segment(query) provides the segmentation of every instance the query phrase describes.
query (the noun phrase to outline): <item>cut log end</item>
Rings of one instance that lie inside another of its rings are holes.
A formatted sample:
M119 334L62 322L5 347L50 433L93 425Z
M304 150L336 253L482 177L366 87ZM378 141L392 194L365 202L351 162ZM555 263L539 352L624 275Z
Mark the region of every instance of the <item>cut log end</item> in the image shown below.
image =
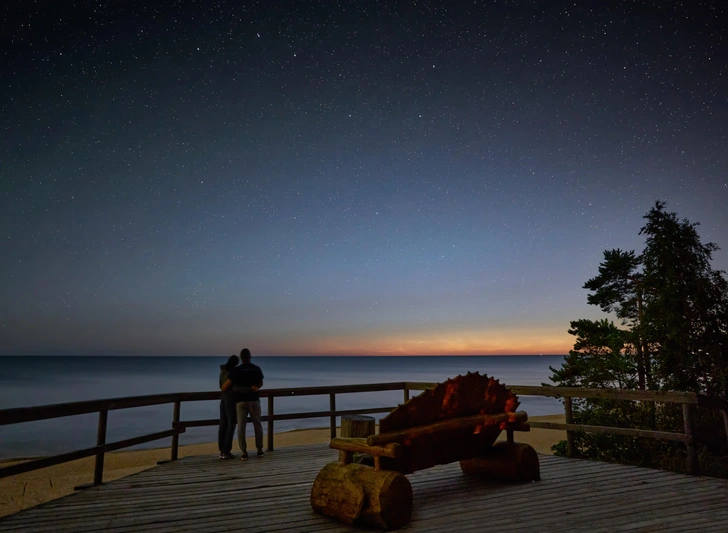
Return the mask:
M347 524L364 523L388 529L397 529L410 523L412 509L412 489L409 481L404 475L391 471L378 471L368 466L357 464L343 465L335 461L327 465L320 471L313 485L311 493L311 504L314 511L336 518Z
M374 477L384 474L385 480L377 492L375 483L371 492L365 488L365 493L369 498L368 504L363 507L361 517L363 522L389 529L396 529L408 525L411 519L413 503L413 492L410 482L404 475L390 471L378 471L362 465L368 472L375 472Z
M375 433L375 417L359 415L344 415L341 419L340 437L359 438L365 438Z

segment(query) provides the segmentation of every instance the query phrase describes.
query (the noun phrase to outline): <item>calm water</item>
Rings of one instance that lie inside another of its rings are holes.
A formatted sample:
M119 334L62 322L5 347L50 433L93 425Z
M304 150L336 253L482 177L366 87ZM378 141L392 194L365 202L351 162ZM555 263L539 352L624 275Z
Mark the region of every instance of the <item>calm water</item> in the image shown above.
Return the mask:
M0 409L97 399L174 392L216 391L220 365L226 361L225 357L5 357L0 357ZM265 388L280 388L408 381L440 382L468 371L484 373L495 377L505 384L536 385L549 381L549 366L560 367L563 356L514 356L450 357L261 357L253 359L265 373ZM0 458L54 454L94 446L98 415L90 414L0 427ZM159 431L171 427L172 404L113 411L109 412L107 442ZM380 392L337 395L337 409L347 409L396 405L402 401L402 391ZM276 398L276 414L328 409L328 396ZM181 420L217 418L219 401L182 403ZM532 416L560 413L562 408L558 400L538 397L521 397L522 408ZM217 428L190 428L179 440L183 444L215 441ZM276 431L328 425L328 418L276 422ZM168 446L169 438L140 446L145 447Z

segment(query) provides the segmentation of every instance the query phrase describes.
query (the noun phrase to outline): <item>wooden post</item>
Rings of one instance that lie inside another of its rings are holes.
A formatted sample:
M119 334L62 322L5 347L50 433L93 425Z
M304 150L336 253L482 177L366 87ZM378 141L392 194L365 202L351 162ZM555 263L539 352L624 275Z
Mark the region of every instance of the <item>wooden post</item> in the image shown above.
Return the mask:
M106 443L106 434L108 415L108 409L104 409L99 412L99 416L97 432L97 446L104 446ZM103 480L104 458L104 451L102 450L97 452L95 464L93 485L101 485Z
M341 423L340 436L350 438L366 438L371 435L375 434L375 426L376 422L375 417L363 415L345 415L341 417Z
M343 415L341 418L339 435L343 438L365 438L375 433L375 427L376 421L374 417L362 415ZM345 451L339 451L339 461L343 464L348 464L352 462L366 464L370 464L373 460L375 465L378 464L375 458L370 455L371 451L367 450L360 450L352 454ZM330 446L332 446L337 439L332 439Z
M573 424L572 398L571 397L564 397L565 419L565 424ZM567 436L567 457L572 458L574 457L574 432L567 430L566 434Z
M409 389L407 384L406 381L403 388L404 396L404 403L406 403L409 401L410 397Z
M695 445L692 418L692 409L690 404L682 404L684 424L685 439L687 450L687 466L688 474L695 475L699 475L699 466L697 453L697 449Z
M331 411L330 420L330 435L331 439L336 438L336 414L335 416L336 408L335 393L330 393L330 413Z
M274 396L268 396L268 417L269 417L267 425L268 432L267 439L267 447L268 451L274 451L274 422L273 418L274 414Z
M177 434L172 436L171 456L171 460L174 461L178 459L179 435ZM181 401L174 401L173 422L173 428L175 428L177 423L179 423L180 419Z
M728 443L728 413L726 410L722 410L722 414L724 423L724 428L726 436L726 440Z

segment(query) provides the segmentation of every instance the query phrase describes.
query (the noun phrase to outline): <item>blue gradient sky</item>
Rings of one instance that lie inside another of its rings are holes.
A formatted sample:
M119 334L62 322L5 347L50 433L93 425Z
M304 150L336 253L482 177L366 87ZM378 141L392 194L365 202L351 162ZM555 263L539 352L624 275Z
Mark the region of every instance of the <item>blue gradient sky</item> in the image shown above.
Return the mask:
M659 198L681 216L699 222L702 239L728 247L727 78L724 2L658 7L636 2L505 2L447 6L439 2L326 3L292 2L181 2L174 6L139 2L89 2L77 7L16 3L3 28L0 177L0 354L131 354L226 355L248 345L256 355L357 354L565 354L574 342L567 332L570 320L602 316L587 303L582 284L595 274L605 248L642 249L642 217ZM723 249L715 255L714 267L728 269L728 257Z

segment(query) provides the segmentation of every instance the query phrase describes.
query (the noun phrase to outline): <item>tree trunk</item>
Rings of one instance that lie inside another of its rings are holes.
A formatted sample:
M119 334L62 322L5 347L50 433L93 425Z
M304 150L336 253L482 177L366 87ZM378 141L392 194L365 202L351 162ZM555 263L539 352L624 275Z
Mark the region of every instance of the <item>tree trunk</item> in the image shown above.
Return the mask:
M636 350L637 367L638 375L638 388L641 390L646 390L646 381L643 349L642 342L641 338L638 340L639 344Z
M638 376L639 388L642 390L646 390L646 383L651 380L650 364L648 358L648 354L643 332L644 320L642 289L640 280L636 280L636 284L638 305L638 329L639 327L638 336L639 341L638 354Z
M537 453L530 445L523 443L510 444L502 441L497 443L489 450L483 456L460 461L461 470L466 474L479 476L485 479L504 482L521 482L540 481L540 467Z
M409 480L403 475L396 472L383 470L377 471L372 467L356 464L343 465L337 461L325 466L316 477L311 492L311 506L315 512L334 517L347 524L364 523L390 529L395 529L409 524L411 518L413 494Z

